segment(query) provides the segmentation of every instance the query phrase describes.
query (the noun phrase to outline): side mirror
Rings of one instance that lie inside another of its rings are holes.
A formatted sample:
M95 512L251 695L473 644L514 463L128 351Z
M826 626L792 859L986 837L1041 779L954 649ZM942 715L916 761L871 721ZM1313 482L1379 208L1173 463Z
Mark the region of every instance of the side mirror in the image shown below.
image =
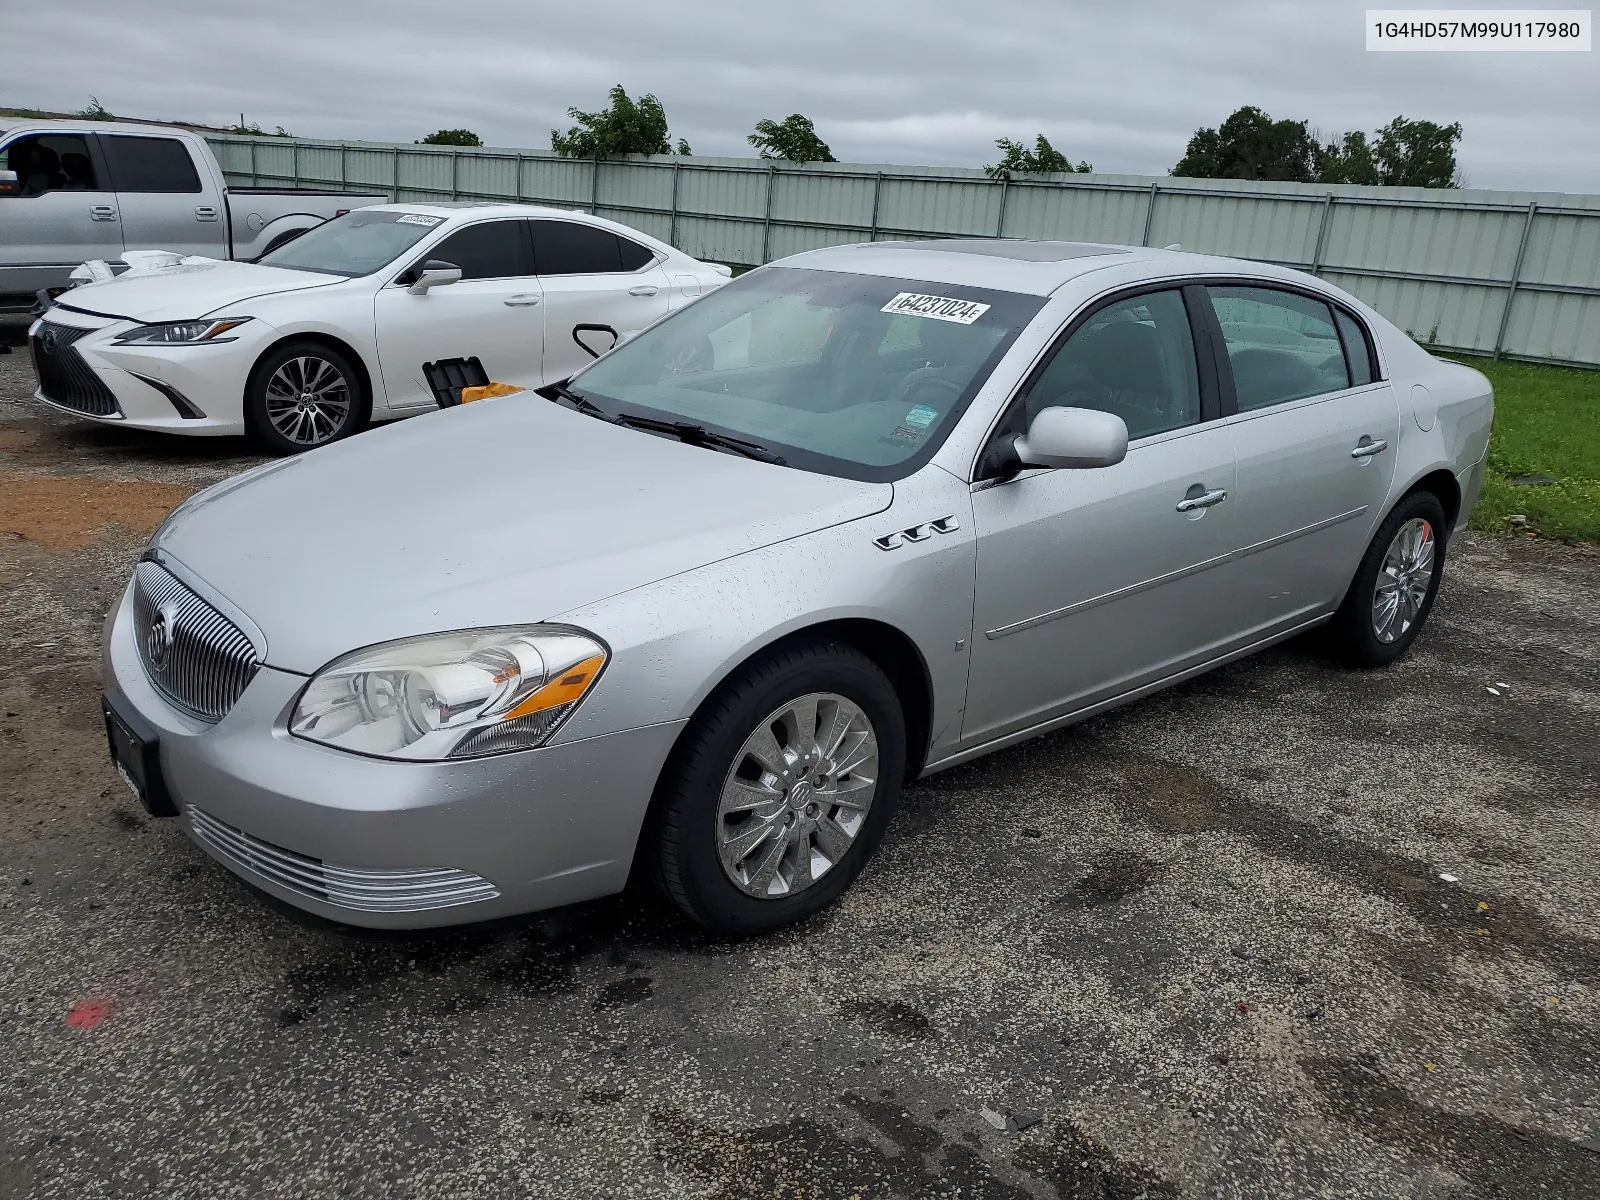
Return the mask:
M0 196L10 196L18 194L20 190L20 182L18 173L13 170L0 170Z
M424 295L433 287L458 283L462 277L462 269L458 266L441 260L431 259L424 262L420 272L407 289L411 295Z
M1128 430L1122 418L1113 414L1097 410L1063 407L1049 407L1040 411L1032 422L1026 434L1014 439L1013 451L1022 466L1070 469L1098 468L1115 465L1125 459L1128 442Z

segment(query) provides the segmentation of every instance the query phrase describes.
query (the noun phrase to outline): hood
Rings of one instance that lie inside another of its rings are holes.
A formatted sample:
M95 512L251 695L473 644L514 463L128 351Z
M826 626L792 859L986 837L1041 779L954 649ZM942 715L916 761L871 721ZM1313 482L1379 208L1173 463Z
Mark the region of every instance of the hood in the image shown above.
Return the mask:
M371 644L424 633L553 619L571 609L740 553L884 510L893 498L892 484L856 482L758 462L607 423L523 393L413 418L266 468L251 480L227 482L188 501L158 533L154 544L254 621L266 638L268 665L309 674L339 655Z
M189 259L175 265L124 274L112 280L73 288L58 299L62 306L99 315L148 322L191 320L269 294L326 286L346 281L344 277L243 263L205 259Z

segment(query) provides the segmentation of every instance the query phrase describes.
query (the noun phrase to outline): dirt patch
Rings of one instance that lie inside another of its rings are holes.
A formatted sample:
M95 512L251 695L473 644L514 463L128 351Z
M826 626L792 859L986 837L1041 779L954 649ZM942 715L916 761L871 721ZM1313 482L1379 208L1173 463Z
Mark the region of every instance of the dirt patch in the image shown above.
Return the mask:
M1156 876L1163 864L1136 852L1114 847L1101 854L1091 872L1076 882L1068 893L1056 898L1056 903L1071 908L1091 907L1114 903L1145 888Z
M11 428L13 429L0 429L0 452L10 452L32 446L38 441L38 434L30 430Z
M172 484L110 481L85 477L39 476L0 471L0 535L9 534L53 550L77 550L91 543L99 530L112 523L138 533L152 533L169 512L193 492L190 488Z

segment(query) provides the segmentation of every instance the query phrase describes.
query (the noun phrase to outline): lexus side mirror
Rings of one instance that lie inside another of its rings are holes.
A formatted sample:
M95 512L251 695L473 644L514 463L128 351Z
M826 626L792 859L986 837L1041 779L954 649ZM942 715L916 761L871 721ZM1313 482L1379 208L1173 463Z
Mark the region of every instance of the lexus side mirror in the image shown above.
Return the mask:
M1040 411L1030 425L1027 433L1014 439L1013 447L1017 460L1024 466L1070 469L1098 468L1115 465L1125 459L1128 442L1128 430L1122 418L1113 414L1097 410L1063 407L1049 407Z
M462 277L462 269L458 266L441 260L431 259L423 263L420 273L407 289L411 295L424 295L433 287L458 283Z
M19 174L13 170L0 170L0 196L10 196L18 194L20 187Z

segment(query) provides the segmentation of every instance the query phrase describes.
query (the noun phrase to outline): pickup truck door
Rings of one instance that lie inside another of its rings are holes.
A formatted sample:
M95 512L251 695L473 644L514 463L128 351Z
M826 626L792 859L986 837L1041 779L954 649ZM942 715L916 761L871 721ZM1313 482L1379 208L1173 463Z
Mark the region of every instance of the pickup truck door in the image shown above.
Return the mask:
M71 269L89 259L117 260L124 249L117 204L92 135L52 131L48 133L22 133L0 146L0 168L18 173L19 194L0 196L0 308L31 307L38 289L64 287Z
M407 269L376 293L374 304L376 338L387 408L394 412L434 406L435 402L423 365L441 360L477 357L491 381L538 388L543 337L540 283L532 273L526 220L514 218L482 221L457 229L430 247L416 253ZM460 282L431 288L426 294L412 295L407 289L427 260L443 260L461 268L463 276Z
M568 220L536 219L529 222L533 234L534 262L544 294L544 344L543 375L545 380L565 379L592 361L593 356L574 340L574 327L584 324L609 326L624 340L668 311L672 283L650 250L605 228ZM578 333L595 352L610 349L611 339L594 332Z
M125 250L160 250L225 259L230 256L224 209L225 200L207 162L195 162L195 148L180 138L109 133L97 135L116 190Z

